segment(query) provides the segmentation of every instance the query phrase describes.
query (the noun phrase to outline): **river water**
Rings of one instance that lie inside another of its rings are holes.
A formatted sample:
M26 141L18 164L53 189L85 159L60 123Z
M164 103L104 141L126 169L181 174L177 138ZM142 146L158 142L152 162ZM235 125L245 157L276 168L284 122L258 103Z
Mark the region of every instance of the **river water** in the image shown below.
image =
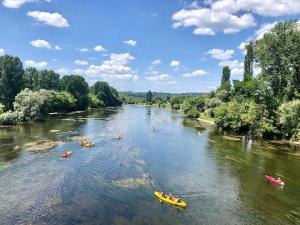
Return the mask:
M5 128L0 128L0 224L98 224L109 225L146 224L164 225L189 224L221 224L299 224L300 216L300 157L295 155L287 147L266 142L254 142L251 146L243 140L226 140L215 126L185 120L180 113L165 109L141 106L124 106L116 109L97 110L79 114L49 119L45 122ZM168 193L183 195L188 205L186 210L160 204L153 196L153 191L162 189ZM34 150L27 143L45 140L54 141L57 145L50 149ZM265 181L264 174L279 176L286 182L285 188L279 188ZM84 136L96 144L94 148L86 149L80 147L78 139ZM74 153L67 159L60 157L65 150L70 150ZM114 139L117 133L121 134L122 140Z

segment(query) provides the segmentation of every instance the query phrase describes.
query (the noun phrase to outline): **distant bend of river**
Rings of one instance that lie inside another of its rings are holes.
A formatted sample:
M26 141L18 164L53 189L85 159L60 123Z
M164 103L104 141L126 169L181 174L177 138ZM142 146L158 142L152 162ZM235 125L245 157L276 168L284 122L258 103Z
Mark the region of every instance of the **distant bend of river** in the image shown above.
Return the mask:
M266 142L256 142L249 146L244 140L226 140L214 125L185 120L180 113L167 109L143 106L133 106L127 105L122 107L91 111L74 115L54 117L42 123L30 123L14 127L0 128L0 224L66 224L141 225L212 224L216 225L249 224L300 224L300 156L285 147ZM153 190L163 190L167 193L181 194L189 206L185 210L162 204L153 197ZM264 174L280 176L286 183L285 188L279 188L265 181ZM83 148L78 145L81 137L86 137L96 144L94 148ZM73 152L71 158L65 159L60 156L67 150ZM116 134L120 134L122 138L116 140Z

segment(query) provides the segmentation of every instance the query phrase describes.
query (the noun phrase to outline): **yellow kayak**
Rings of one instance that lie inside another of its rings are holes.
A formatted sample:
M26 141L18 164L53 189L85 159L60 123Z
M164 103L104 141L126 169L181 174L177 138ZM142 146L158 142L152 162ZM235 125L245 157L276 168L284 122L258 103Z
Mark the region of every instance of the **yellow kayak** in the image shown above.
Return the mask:
M83 145L85 147L92 147L96 144L92 143L88 143Z
M178 198L172 197L165 194L164 195L163 197L161 192L154 191L154 196L158 198L161 201L163 201L170 204L184 208L186 208L187 204L181 200L178 200Z

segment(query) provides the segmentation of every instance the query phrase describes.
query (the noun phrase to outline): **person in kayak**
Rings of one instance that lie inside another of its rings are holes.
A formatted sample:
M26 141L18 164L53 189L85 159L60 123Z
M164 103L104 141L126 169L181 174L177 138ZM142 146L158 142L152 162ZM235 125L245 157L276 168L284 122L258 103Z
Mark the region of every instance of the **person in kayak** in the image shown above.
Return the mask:
M178 196L177 201L177 203L181 203L181 196Z
M172 194L170 193L169 195L169 199L172 200L173 200Z

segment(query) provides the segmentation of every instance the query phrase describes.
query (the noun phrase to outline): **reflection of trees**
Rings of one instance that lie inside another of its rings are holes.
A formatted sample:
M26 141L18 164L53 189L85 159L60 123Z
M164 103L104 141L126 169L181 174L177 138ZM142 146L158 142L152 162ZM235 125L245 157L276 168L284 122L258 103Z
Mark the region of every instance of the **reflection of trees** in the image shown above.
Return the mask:
M236 188L239 201L245 209L250 208L256 214L260 214L260 220L265 221L266 224L272 223L277 224L280 220L282 224L289 224L290 222L285 215L299 205L300 200L300 196L296 194L298 189L297 184L288 181L288 176L293 180L300 180L300 175L294 171L299 171L299 165L289 158L287 154L277 149L271 149L266 146L266 142L255 142L248 150L248 140L243 138L239 141L224 140L222 136L217 130L212 130L208 133L207 148L208 153L214 159L218 171L217 175L220 183L233 180L237 183L233 186ZM287 180L288 184L288 189L283 192L275 186L267 183L264 179L264 174L269 174L282 177L283 180Z
M150 110L152 110L151 107L152 106L146 106L146 114L147 116L151 116L152 111Z

